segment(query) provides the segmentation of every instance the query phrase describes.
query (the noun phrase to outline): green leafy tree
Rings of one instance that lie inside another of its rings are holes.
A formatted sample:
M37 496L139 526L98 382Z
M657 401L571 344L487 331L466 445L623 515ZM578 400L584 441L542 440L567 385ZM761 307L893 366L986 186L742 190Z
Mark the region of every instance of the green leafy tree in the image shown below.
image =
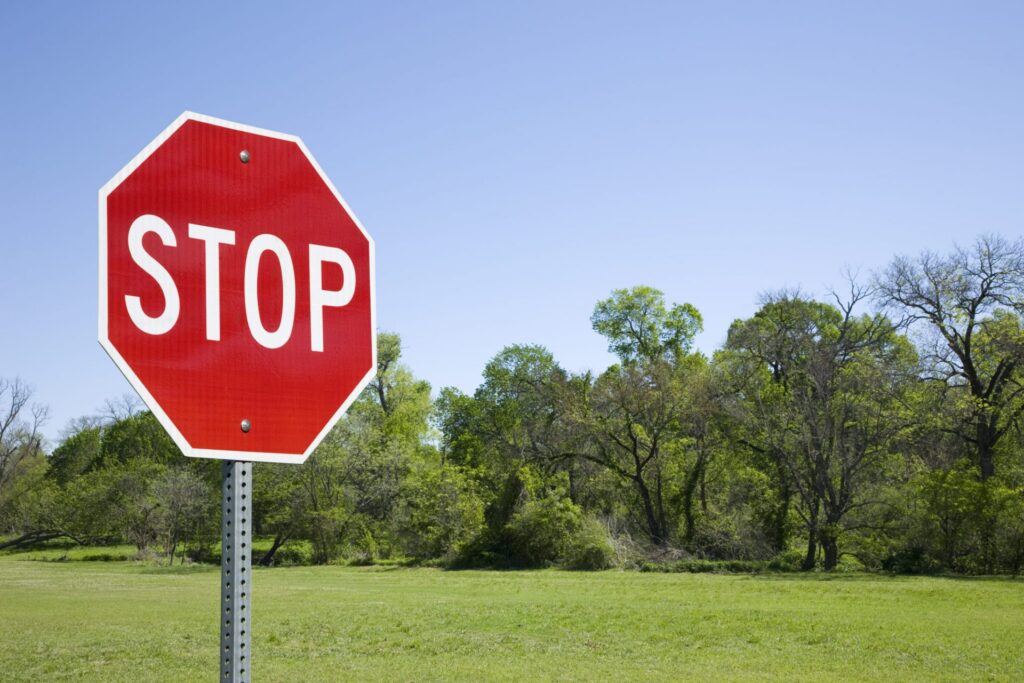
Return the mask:
M261 566L271 566L275 564L278 552L290 541L308 534L308 508L310 501L305 484L302 468L292 464L268 464L253 468L253 527L261 533L271 535L273 539L270 548L256 560Z
M397 528L406 553L413 557L424 558L454 558L474 539L484 531L484 502L478 492L478 485L474 477L461 467L450 465L423 464L414 469L405 480L397 514Z
M102 440L102 429L98 426L88 425L82 429L72 431L49 456L50 467L47 474L56 480L59 485L64 486L70 483L74 479L95 467L100 459Z
M703 320L696 308L688 303L669 306L665 304L663 292L645 285L631 288L615 290L610 298L599 302L595 307L591 320L593 329L609 340L609 350L615 354L625 363L663 359L680 359L691 351L694 336L702 330Z
M686 485L693 487L682 495L692 523L693 492L706 465L706 424L691 409L688 382L708 369L705 357L689 353L694 336L701 328L700 314L689 304L666 306L661 292L648 287L616 290L609 299L597 303L592 318L593 329L608 338L610 350L618 354L623 364L612 366L597 379L587 400L576 403L580 432L588 437L579 441L578 458L595 463L629 484L639 503L641 524L649 540L656 545L668 544L674 527L668 492L675 484L674 473L690 442L700 449Z
M858 529L857 512L878 502L869 497L874 485L884 479L890 463L897 459L899 440L913 422L904 409L906 390L914 376L916 358L910 343L897 335L890 321L881 315L854 315L854 306L863 299L863 291L853 290L850 300L837 307L785 293L769 299L751 320L737 321L730 329L727 347L749 374L748 396L753 440L747 443L774 460L787 488L794 491L800 503L796 509L807 531L807 552L803 565L806 570L814 565L818 546L823 549L825 569L832 569L838 564L840 535Z
M506 495L506 488L520 486L519 469L528 464L548 475L561 471L569 472L570 480L578 481L573 460L572 436L567 423L566 396L577 389L579 384L561 368L547 349L538 345L513 345L504 348L484 368L482 383L471 398L451 389L443 390L437 404L437 421L442 435L442 452L447 461L475 468L488 492L489 505L487 514L492 526L500 527L507 523L512 511L510 503L521 491Z
M401 342L399 336L382 332L378 337L378 366L375 378L331 431L304 466L293 473L270 469L260 480L262 486L271 485L268 493L258 493L264 507L259 513L260 529L275 533L275 551L289 539L304 537L312 543L314 562L325 563L347 554L370 559L393 552L395 515L404 482L414 464L424 460L437 460L436 449L431 445L430 416L432 408L429 384L415 378L401 361Z
M103 428L102 442L97 464L101 466L138 460L165 465L170 465L181 461L184 457L173 441L151 412L145 411L112 421Z
M156 505L156 518L157 533L162 543L169 564L173 564L179 544L210 542L216 536L217 500L207 483L198 474L183 466L168 468L160 474L153 483L152 495Z

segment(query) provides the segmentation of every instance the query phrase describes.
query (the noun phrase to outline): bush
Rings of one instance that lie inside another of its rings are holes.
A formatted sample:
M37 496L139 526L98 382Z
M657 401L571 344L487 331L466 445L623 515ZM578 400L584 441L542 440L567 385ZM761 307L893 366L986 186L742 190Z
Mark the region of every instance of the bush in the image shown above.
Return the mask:
M310 544L300 543L289 543L280 548L275 552L274 559L274 566L295 566L308 565L312 564L313 560L312 550Z
M472 478L461 468L453 466L425 468L412 474L404 485L396 516L396 525L403 550L409 556L421 559L451 557L459 553L467 543L479 535L484 525L484 507Z
M930 556L925 548L919 545L905 547L892 550L881 562L882 570L898 574L923 575L938 574L942 569L942 564Z
M547 492L543 496L529 500L514 514L508 526L509 556L513 565L528 567L540 567L552 565L567 557L577 535L583 527L583 514L581 509L557 488Z
M573 539L566 553L563 563L566 568L577 570L599 570L611 568L616 565L617 558L615 549L604 526L594 518L585 518L582 527Z
M770 571L789 572L801 571L804 558L804 552L800 550L790 550L778 554L768 562L767 567Z
M640 565L640 571L645 572L676 573L744 573L748 574L764 572L769 569L769 563L764 561L748 560L732 560L722 561L700 560L682 560L673 562L645 562Z
M537 568L558 565L580 569L599 569L614 566L616 553L604 528L595 520L586 518L580 506L573 502L568 494L568 477L563 473L546 477L528 466L514 473L506 483L505 490L489 511L489 527L464 547L451 563L452 568L488 567L511 568Z
M102 553L92 553L83 555L80 560L84 562L119 562L128 561L131 556L127 553L111 553L106 552Z
M971 463L964 461L951 468L920 473L912 482L913 504L904 526L903 538L882 562L883 569L900 573L934 573L943 570L966 574L990 574L1004 571L1019 572L1024 562L1024 490L1010 486L996 478L983 482L978 479Z

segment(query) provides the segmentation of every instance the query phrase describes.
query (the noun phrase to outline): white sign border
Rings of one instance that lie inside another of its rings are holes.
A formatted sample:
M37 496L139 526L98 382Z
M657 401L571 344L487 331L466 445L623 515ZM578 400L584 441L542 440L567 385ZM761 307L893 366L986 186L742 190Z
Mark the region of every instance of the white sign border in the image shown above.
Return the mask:
M167 127L99 190L98 314L98 341L117 367L153 413L186 457L296 464L303 464L353 402L362 392L376 374L377 358L375 263L375 245L374 241L299 137L246 125L192 112L185 111ZM369 254L372 365L370 369L302 454L241 451L193 448L111 342L108 334L107 239L107 199L114 190L186 122L192 120L258 135L295 142L368 242Z

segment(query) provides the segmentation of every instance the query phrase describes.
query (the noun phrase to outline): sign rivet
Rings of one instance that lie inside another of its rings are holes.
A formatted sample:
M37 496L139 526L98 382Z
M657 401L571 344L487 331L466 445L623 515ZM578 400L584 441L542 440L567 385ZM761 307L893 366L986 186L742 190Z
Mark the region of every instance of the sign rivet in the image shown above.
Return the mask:
M251 424L250 420L246 418L241 421L240 428L243 433L248 433L251 428Z
M250 154L248 150L242 150L240 154L240 159L242 163L248 163L250 159Z

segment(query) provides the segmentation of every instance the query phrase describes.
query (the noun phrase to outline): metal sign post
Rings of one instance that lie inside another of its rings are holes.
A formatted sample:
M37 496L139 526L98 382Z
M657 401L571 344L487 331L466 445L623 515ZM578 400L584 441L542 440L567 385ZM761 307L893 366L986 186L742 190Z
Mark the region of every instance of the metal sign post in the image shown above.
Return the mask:
M222 683L248 683L251 678L251 550L252 462L224 461L222 465L222 505L221 626L220 669Z

